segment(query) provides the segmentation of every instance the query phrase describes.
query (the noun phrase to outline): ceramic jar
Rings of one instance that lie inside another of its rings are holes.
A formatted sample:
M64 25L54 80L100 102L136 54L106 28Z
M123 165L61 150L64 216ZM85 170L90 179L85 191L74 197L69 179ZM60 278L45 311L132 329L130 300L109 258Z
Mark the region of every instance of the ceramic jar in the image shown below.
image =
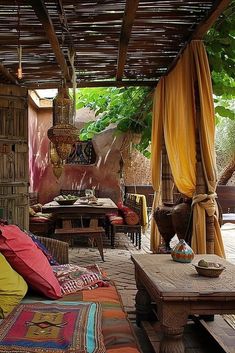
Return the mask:
M165 242L166 251L171 251L170 244L171 239L175 236L175 232L172 221L172 212L173 208L171 204L171 206L165 205L158 207L157 208L154 212L153 216L156 223L158 227L160 233Z
M194 253L191 247L186 243L184 239L180 239L178 244L172 249L171 254L172 257L174 261L185 263L188 263L192 261L194 257Z

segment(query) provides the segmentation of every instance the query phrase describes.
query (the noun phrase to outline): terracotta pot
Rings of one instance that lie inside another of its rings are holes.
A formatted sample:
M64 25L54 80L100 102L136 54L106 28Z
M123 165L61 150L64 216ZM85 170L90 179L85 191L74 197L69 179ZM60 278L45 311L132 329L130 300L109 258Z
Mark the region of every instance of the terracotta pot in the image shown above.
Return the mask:
M157 207L157 208L154 212L153 216L156 223L158 227L159 231L165 242L166 250L170 250L170 245L169 245L171 240L175 234L175 232L172 221L172 213L173 207L162 205L164 206Z
M174 207L172 211L172 223L175 231L178 237L178 239L184 239L187 241L192 238L190 237L191 229L188 235L188 233L186 234L188 227L190 227L189 223L190 221L191 207L190 203L186 202L182 202Z

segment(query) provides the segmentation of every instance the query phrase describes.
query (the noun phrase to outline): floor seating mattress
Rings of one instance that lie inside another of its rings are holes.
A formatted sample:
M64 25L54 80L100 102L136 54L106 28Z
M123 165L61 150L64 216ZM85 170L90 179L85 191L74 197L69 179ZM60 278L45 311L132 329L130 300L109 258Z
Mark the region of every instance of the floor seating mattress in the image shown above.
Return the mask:
M75 302L79 301L94 302L100 302L102 309L102 330L104 339L104 343L106 348L106 353L140 353L140 349L137 343L136 338L126 314L123 309L122 302L114 284L109 287L105 287L97 288L93 290L85 290L77 292L77 293L64 296L61 300L64 301ZM26 303L29 299L29 297L25 299L22 301ZM36 298L30 298L30 299L37 300Z

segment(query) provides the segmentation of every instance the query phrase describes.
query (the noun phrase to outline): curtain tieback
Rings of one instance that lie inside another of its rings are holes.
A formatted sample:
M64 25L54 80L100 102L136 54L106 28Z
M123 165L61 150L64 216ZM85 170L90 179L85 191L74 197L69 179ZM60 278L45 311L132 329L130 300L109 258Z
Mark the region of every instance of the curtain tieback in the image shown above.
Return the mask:
M213 216L215 213L216 209L214 200L217 195L215 194L217 193L214 193L210 194L199 194L194 196L192 200L192 206L193 206L197 203L205 210L208 216Z

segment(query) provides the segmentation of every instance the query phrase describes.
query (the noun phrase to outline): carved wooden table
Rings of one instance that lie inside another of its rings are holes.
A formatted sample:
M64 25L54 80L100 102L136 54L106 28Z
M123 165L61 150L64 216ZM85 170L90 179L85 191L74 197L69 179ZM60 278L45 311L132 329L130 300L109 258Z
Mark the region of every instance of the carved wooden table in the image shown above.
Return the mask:
M156 305L157 318L160 322L163 337L160 343L160 353L184 353L183 332L189 315L235 314L235 265L234 265L215 255L196 255L192 263L196 263L203 258L211 262L218 262L223 264L227 267L218 278L212 278L199 276L191 263L180 263L172 260L171 255L154 254L131 255L135 266L136 281L138 290L136 297L136 312L137 324L139 325L142 320L150 320L152 309L152 300Z
M56 227L55 232L55 237L64 241L68 241L70 245L73 245L74 238L78 236L87 237L92 239L92 243L95 238L102 260L104 261L103 248L103 241L102 239L105 234L105 229L98 226L98 219L104 219L106 214L111 211L117 211L117 205L109 198L98 198L97 203L82 204L80 200L78 200L72 205L59 205L56 201L52 201L46 204L42 208L42 212L47 213L52 213L56 214L58 220L62 221L62 227ZM81 227L73 227L72 220L80 219L81 223ZM83 218L89 217L89 226L83 227Z
M54 213L57 217L57 219L62 219L62 228L72 228L72 219L80 219L83 217L89 217L92 221L92 226L98 226L98 219L104 219L107 212L117 211L118 207L110 198L97 198L97 204L83 204L78 200L72 205L59 205L56 201L52 201L42 206L42 213Z

